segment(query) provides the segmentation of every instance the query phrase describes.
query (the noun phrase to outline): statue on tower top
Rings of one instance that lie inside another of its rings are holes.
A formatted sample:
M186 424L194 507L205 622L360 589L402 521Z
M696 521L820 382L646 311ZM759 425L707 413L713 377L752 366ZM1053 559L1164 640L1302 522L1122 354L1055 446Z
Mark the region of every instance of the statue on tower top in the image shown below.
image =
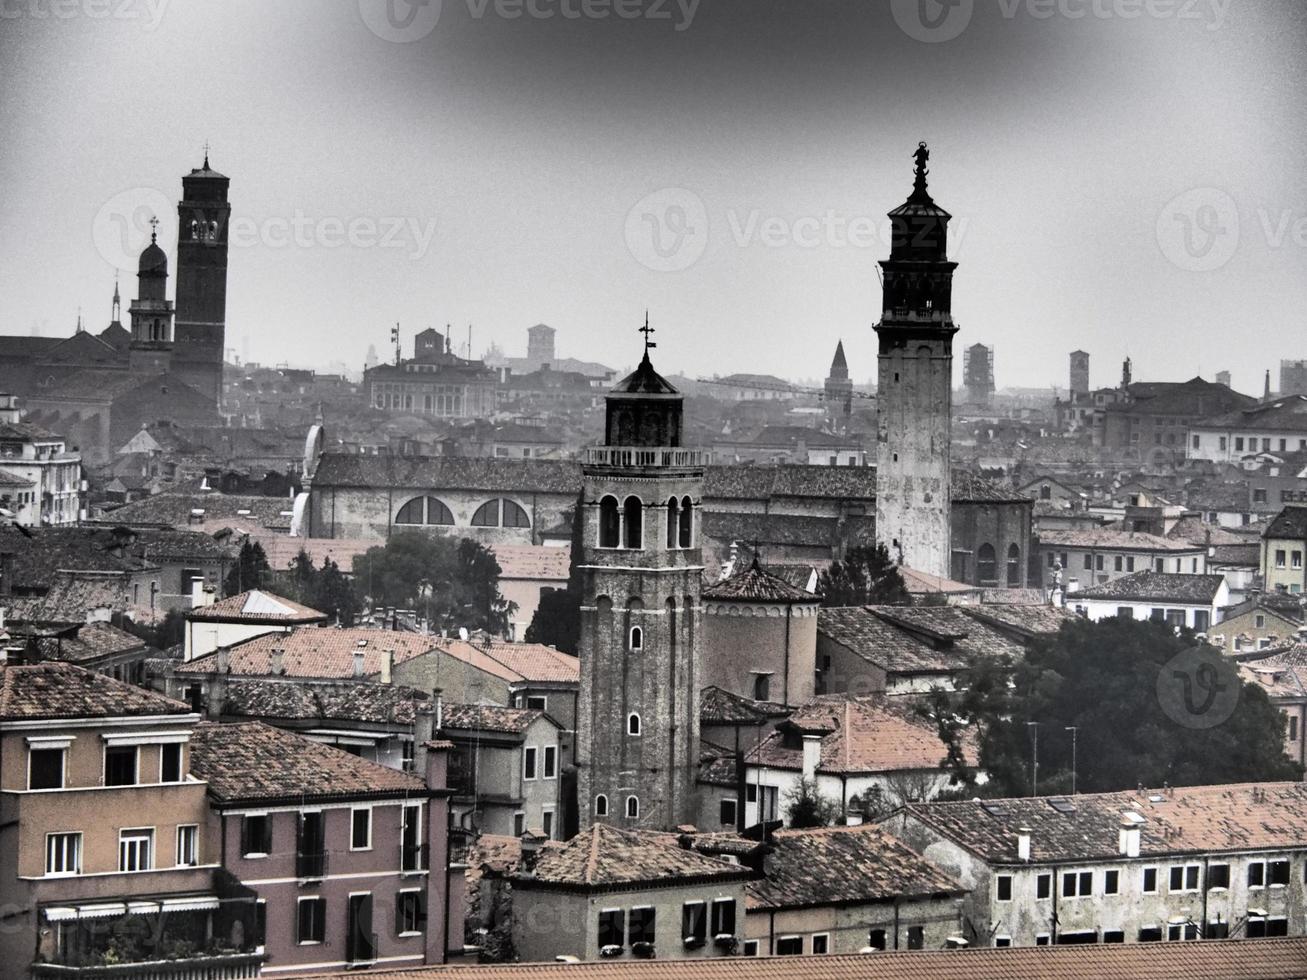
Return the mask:
M925 141L920 141L913 155L915 162L914 174L915 178L914 185L914 193L926 194L926 177L929 172L927 165L929 158L929 150Z

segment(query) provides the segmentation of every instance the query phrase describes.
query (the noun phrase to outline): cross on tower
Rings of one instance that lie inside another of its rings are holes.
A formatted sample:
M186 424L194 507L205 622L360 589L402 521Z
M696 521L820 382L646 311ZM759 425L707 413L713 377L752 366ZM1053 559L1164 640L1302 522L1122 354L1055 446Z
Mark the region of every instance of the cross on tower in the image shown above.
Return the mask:
M210 145L207 139L203 146L204 154L204 169L209 170L209 155Z
M159 223L157 216L152 216L148 221L152 228L151 237L151 242L155 244L157 237L157 226Z
M651 335L655 332L655 328L650 327L649 320L648 311L646 311L646 319L643 327L637 330L644 334L644 342L646 355L649 349L656 348L657 344L650 339Z

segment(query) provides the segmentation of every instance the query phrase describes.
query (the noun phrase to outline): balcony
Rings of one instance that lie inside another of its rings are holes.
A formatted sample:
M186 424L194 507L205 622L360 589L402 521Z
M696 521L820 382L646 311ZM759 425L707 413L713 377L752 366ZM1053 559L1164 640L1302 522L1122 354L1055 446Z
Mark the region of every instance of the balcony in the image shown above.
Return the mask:
M262 953L249 952L191 956L184 958L124 963L77 966L46 963L32 964L31 975L38 980L53 980L57 978L70 978L74 980L245 980L259 976L264 957Z
M585 448L583 459L584 465L623 468L700 468L707 464L708 453L700 449L676 447L643 447L595 446Z

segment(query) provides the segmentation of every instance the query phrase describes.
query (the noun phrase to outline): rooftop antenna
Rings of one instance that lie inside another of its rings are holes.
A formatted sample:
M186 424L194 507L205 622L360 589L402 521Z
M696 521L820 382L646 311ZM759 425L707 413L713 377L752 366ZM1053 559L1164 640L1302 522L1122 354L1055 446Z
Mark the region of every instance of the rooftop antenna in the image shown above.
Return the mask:
M209 162L209 155L210 145L207 139L203 145L204 159L203 169L207 170L210 169Z

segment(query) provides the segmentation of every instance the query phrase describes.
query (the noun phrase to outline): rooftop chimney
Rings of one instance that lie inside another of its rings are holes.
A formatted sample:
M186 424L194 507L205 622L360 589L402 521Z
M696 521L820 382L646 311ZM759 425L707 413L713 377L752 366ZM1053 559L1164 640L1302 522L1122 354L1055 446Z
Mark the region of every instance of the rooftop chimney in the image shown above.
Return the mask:
M388 650L383 652L380 674L380 682L387 685L392 683L395 654L393 650Z
M219 647L216 652L216 669L218 673L228 673L230 670L229 655L229 647Z
M359 649L355 649L352 653L352 676L357 679L364 677L364 652Z
M1119 851L1121 855L1129 857L1138 857L1140 853L1140 843L1141 835L1140 822L1127 813L1122 819L1120 826L1119 841Z
M282 675L285 673L284 660L284 650L280 647L274 647L270 652L270 663L271 673L275 675Z
M820 761L821 749L821 735L805 735L803 737L803 779L808 780L814 779Z
M1023 826L1018 829L1017 843L1018 859L1022 861L1029 861L1031 858L1031 828Z
M443 728L443 710L442 689L438 687L433 689L433 698L435 705L435 714L434 729L435 733L439 733Z

